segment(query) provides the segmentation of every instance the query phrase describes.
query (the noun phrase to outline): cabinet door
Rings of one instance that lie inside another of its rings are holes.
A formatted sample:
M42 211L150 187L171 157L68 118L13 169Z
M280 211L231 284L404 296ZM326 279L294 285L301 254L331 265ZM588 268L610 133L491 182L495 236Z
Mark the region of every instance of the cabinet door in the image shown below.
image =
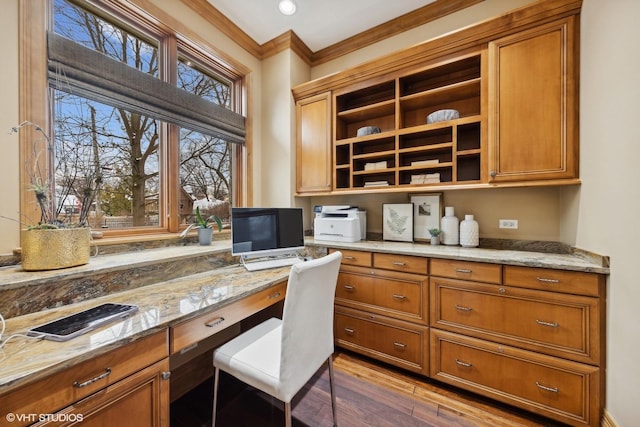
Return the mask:
M520 32L489 43L489 178L490 182L563 179L578 178L577 62L576 29L575 19L571 17L564 20Z
M296 105L297 119L296 166L296 189L298 193L331 191L331 129L330 92L312 97L297 101Z

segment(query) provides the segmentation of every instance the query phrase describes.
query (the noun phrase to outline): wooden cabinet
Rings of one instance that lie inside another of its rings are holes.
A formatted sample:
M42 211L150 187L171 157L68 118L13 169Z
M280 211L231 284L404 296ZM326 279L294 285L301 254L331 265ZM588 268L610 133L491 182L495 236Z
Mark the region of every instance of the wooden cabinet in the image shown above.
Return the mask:
M336 90L333 95L335 116L334 130L335 190L398 188L410 189L417 186L481 182L483 173L481 95L482 53L478 52L439 64L406 72L386 81L355 89ZM442 109L456 109L459 113L459 118L427 124L427 115ZM358 129L367 126L379 128L380 132L367 135L358 135Z
M77 419L77 414L87 418L87 425L158 426L169 426L169 399L168 344L166 331L162 331L119 348L27 385L0 397L3 409L14 414L67 414L70 420ZM40 419L33 419L22 422L17 420L7 425L16 426L30 424ZM5 425L6 420L4 416L0 420L0 425ZM140 419L133 418L128 414L138 414Z
M504 265L495 265L462 261L431 260L430 295L430 377L491 397L572 425L598 425L604 403L605 329L605 280L598 274ZM495 271L502 271L502 276L496 275Z
M301 193L327 192L331 190L331 177L332 171L331 148L331 109L330 92L296 101L297 124L296 147L296 192Z
M337 345L383 361L424 375L428 375L428 303L427 258L409 256L358 251L344 251L345 255L336 286L335 315L335 336Z
M577 28L575 16L560 21L519 32L490 42L488 46L489 58L489 164L491 182L546 180L578 178L578 102L577 97L578 65Z

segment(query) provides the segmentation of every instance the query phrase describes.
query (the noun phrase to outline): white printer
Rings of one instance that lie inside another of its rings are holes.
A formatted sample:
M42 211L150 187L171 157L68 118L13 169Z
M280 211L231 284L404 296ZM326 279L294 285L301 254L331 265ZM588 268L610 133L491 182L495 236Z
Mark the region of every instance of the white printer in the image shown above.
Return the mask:
M314 239L345 242L356 242L366 238L366 212L355 207L351 206L336 205L334 206L314 206L315 215L314 222Z

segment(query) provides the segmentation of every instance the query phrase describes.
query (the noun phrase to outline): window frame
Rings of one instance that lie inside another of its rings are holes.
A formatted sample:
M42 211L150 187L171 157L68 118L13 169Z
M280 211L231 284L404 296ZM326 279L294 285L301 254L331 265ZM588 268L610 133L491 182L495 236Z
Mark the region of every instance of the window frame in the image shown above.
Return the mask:
M247 159L251 147L250 124L246 103L248 90L247 84L249 72L246 68L221 56L195 34L189 32L176 20L164 24L160 19L169 19L161 10L145 11L131 4L124 4L116 0L69 0L75 4L114 22L121 22L142 35L150 35L159 41L159 78L175 85L178 56L193 57L197 62L231 83L234 91L232 110L247 117L247 134L244 144L232 144L231 171L232 175L231 202L233 206L245 206L249 190L247 186ZM19 114L20 122L27 121L39 124L51 134L52 124L52 91L48 82L47 50L46 33L53 27L51 0L24 0L19 2L20 30L19 93L20 97ZM179 211L180 192L179 183L179 141L180 127L161 121L160 132L159 163L161 169L170 173L161 173L160 184L160 198L165 201L158 207L162 226L113 230L103 230L105 238L124 236L132 237L153 234L178 233L185 227L180 224ZM28 189L28 165L32 163L34 152L48 152L34 146L35 130L25 126L20 133L20 210L22 218L38 218L38 209L31 193ZM153 17L150 13L155 13L159 18ZM51 165L51 157L46 164Z

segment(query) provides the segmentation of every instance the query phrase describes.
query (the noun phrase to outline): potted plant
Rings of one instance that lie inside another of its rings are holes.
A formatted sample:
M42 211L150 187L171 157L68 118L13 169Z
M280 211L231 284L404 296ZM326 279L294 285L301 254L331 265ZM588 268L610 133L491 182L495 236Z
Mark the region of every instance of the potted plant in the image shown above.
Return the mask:
M196 207L195 218L195 222L189 225L181 234L182 237L185 237L188 232L194 227L197 227L199 244L202 245L210 245L212 240L213 230L211 223L214 220L217 225L219 232L222 231L222 223L220 218L216 215L211 215L206 218L203 217L198 207Z
M45 167L42 167L39 153L35 148L38 144L34 143L34 155L32 168L29 173L29 189L34 193L36 202L40 211L40 219L36 223L28 225L18 221L23 227L21 231L21 263L24 270L30 271L58 269L81 265L88 263L90 255L90 228L86 226L86 210L84 217L80 217L77 223L66 223L58 219L58 214L52 197L52 190ZM47 151L52 149L49 137L39 125L26 121L11 129L11 133L17 133L23 126L31 126L45 138ZM93 198L95 194L87 192L86 196Z
M443 231L437 228L433 228L428 230L430 235L431 235L431 239L430 241L431 245L439 245L440 243L440 236L442 232Z

